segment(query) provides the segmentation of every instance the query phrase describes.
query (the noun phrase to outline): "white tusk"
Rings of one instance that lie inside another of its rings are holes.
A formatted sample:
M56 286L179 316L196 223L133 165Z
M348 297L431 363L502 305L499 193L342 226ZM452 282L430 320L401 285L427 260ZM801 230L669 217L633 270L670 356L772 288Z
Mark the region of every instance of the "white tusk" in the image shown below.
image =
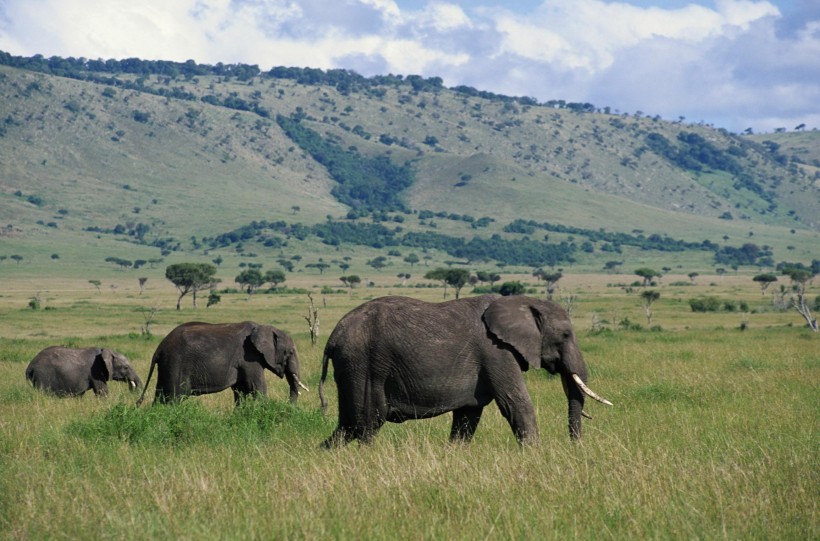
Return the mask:
M581 415L586 418L592 420L593 418L586 412L582 410Z
M305 386L302 382L297 379L297 384L304 390L309 392L309 388Z
M588 387L586 385L576 373L571 373L572 378L581 390L587 395L591 398L602 403L606 405L612 406L613 404L609 401L599 396L595 393Z
M129 380L129 384L132 388L136 388L137 387L136 383L132 380Z

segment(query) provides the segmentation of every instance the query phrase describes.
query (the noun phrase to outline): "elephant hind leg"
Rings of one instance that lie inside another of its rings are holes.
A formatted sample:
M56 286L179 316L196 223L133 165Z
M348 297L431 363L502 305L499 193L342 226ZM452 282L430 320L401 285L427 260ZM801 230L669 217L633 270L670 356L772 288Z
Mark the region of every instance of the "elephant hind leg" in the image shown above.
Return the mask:
M358 440L364 444L370 444L385 421L380 415L371 415L365 416L363 415L358 417L351 423L340 423L334 431L322 444L322 448L336 448L347 444L354 440Z
M466 443L470 442L479 423L483 409L482 407L465 407L453 411L453 421L450 436L450 442L462 442Z

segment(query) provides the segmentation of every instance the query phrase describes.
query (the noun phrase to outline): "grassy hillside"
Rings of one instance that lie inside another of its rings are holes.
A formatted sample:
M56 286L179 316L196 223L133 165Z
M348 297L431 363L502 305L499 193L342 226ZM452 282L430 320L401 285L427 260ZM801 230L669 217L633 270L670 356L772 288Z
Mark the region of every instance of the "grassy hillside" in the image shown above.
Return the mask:
M259 220L311 225L345 218L350 209L330 194L336 184L328 169L286 135L275 121L276 115L297 116L302 125L362 159L383 156L412 168L416 182L399 195L410 213L400 219L405 231L431 231L466 239L497 234L509 240L522 237L502 231L512 220L523 219L587 229L650 235L739 246L747 241L771 248L774 260L809 261L818 257L820 202L816 172L808 159L792 160L784 142L776 149L753 138L741 138L704 126L548 105L397 80L358 86L297 81L297 76L153 75L119 72L84 81L0 65L0 209L5 255L17 254L44 270L59 256L60 268L80 273L107 257L187 259L221 257L234 269L252 253L266 261L300 254L305 262L329 255L327 246L315 239L285 238L285 246L231 245L206 253L203 241ZM595 249L576 254L577 268L598 270L609 259L657 262L659 266L713 269L710 253L630 253L611 254ZM377 246L343 244L334 248L352 259L351 269L361 271L367 261L386 252ZM480 230L461 220L419 220L414 213L424 211L489 220ZM800 149L818 147L809 132L775 135L800 137ZM548 242L582 242L583 236L551 234ZM432 264L441 264L453 255L431 249ZM403 269L400 257L392 257L391 275ZM2 270L15 273L19 266L5 261ZM359 222L372 221L365 213Z

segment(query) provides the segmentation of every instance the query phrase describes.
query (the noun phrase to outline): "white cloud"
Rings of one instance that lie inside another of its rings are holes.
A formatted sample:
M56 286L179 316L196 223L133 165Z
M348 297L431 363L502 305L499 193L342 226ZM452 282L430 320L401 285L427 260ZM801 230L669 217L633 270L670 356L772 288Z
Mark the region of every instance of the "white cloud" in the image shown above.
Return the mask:
M469 18L462 9L458 5L439 2L433 2L426 6L426 7L416 19L422 26L429 27L439 32L452 31L460 28L472 26Z
M693 4L678 9L642 8L623 3L611 3L598 0L552 0L544 2L532 16L521 15L506 9L490 12L502 36L499 51L539 61L547 61L568 69L584 69L594 73L611 66L619 52L652 39L663 38L696 43L721 34L730 26L746 29L754 21L768 15L777 15L777 9L765 2L722 0L717 11Z

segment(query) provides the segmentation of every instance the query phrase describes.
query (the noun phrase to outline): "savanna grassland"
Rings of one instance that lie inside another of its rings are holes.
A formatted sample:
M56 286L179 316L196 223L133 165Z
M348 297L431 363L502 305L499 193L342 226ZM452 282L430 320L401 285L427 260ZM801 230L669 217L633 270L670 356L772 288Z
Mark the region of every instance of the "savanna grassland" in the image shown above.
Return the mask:
M541 445L521 449L495 406L487 408L472 445L448 444L450 416L385 426L372 445L324 451L318 445L335 427L336 395L331 376L327 390L331 402L327 419L319 413L318 387L322 345L342 314L368 299L392 293L439 301L442 288L376 287L320 294L320 280L337 288L336 277L287 284L310 289L320 317L319 343L311 345L306 319L309 303L306 294L223 294L219 305L194 310L187 296L178 312L172 284L151 280L141 295L133 278L107 284L98 292L83 279L4 280L0 305L0 535L8 539L818 539L818 423L820 356L817 337L795 311L778 312L749 276L700 276L689 286L686 277L664 277L648 325L639 295L615 284L634 281L632 275L566 275L555 299L575 296L571 313L590 372L590 386L615 404L611 409L589 401L582 443L570 443L566 425L566 403L559 380L539 371L525 374L541 430ZM287 404L287 384L269 373L269 400L251 401L234 410L230 391L196 398L175 406L133 406L137 396L111 381L109 398L56 399L34 391L23 378L26 364L41 349L52 344L108 346L127 354L144 380L153 351L166 333L184 320L234 321L248 319L275 324L295 337L304 381L310 388L295 407ZM748 310L692 313L687 299L705 295L747 304ZM27 303L40 294L42 309L32 310Z

